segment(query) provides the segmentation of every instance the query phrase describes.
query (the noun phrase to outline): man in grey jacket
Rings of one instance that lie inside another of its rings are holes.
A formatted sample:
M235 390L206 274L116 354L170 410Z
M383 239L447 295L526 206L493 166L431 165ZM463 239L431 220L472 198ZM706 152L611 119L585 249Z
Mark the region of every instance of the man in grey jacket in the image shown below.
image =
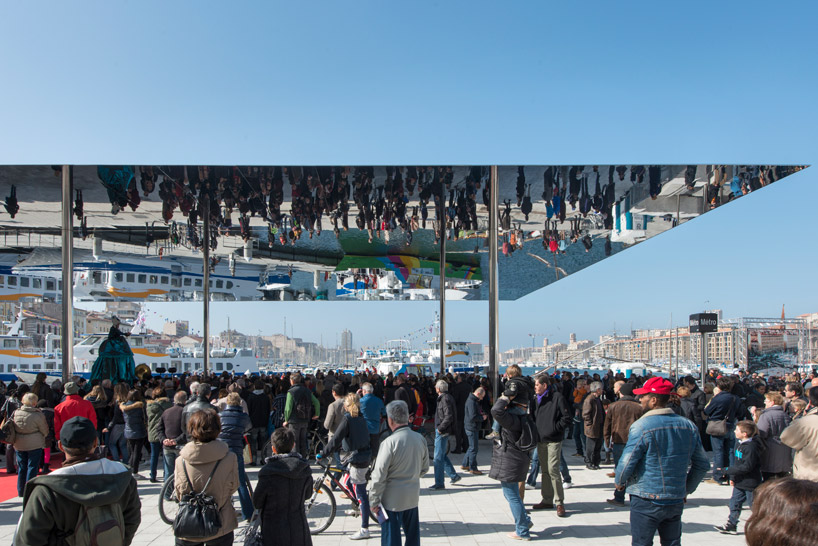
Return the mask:
M385 510L389 518L381 523L381 542L383 546L390 546L394 543L400 543L400 533L403 528L406 546L420 546L420 530L418 514L420 479L429 469L428 449L422 436L408 427L409 419L408 405L403 401L397 399L386 406L388 424L393 433L380 446L371 477L370 503L372 513L381 520L380 511Z

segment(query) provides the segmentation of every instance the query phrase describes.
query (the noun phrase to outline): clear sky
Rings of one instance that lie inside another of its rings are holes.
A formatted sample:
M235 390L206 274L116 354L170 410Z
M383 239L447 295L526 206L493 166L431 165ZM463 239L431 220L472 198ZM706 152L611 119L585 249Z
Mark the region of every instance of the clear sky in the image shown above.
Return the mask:
M815 39L816 5L810 2L579 2L214 2L44 2L0 5L0 163L257 164L767 164L817 164L818 43ZM531 344L530 332L565 341L570 330L582 338L632 327L664 326L705 308L722 308L727 316L778 316L784 303L789 316L818 310L815 287L818 167L814 167L514 302L501 303L501 349ZM257 303L214 306L212 330L230 324L249 333L282 331L284 315L296 336L329 344L344 327L353 330L356 344L374 344L430 324L436 303ZM448 305L448 337L479 341L487 339L487 303L465 302ZM198 306L155 307L163 315L201 322Z

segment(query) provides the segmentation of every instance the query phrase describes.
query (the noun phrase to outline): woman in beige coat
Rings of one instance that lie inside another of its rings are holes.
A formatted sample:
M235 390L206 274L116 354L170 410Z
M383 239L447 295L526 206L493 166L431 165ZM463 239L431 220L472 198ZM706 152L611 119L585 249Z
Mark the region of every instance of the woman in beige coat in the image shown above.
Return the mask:
M217 439L221 429L220 418L215 411L203 410L192 413L187 423L187 433L191 441L185 445L176 461L175 468L175 492L179 500L185 494L193 491L202 492L212 473L212 477L205 493L213 497L219 508L221 519L221 527L216 535L200 539L176 537L176 546L228 546L233 544L234 530L238 525L236 511L232 502L232 495L238 491L238 467L236 455L230 451L226 443Z
M49 432L49 428L45 416L37 406L38 398L36 394L29 392L22 397L22 404L12 415L15 431L14 448L16 452L18 471L17 489L19 497L23 496L25 485L27 481L37 476L41 462L45 445L45 439Z

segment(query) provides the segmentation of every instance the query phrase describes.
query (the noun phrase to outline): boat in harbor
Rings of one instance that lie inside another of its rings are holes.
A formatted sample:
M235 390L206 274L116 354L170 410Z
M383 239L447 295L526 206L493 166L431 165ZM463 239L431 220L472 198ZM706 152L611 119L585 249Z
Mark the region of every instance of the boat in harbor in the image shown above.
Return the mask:
M31 384L38 373L43 372L55 378L61 378L62 355L60 348L60 337L54 334L47 336L46 351L30 350L31 339L22 332L22 313L6 335L0 336L0 380L7 381L15 379ZM151 337L142 332L138 320L128 339L136 366L145 365L155 374L200 373L204 370L204 350L200 347L189 349L172 348L168 349L157 346L151 342ZM247 374L259 373L260 361L253 349L245 348L210 348L209 369L216 373ZM90 334L73 347L73 367L68 374L89 378L92 367L98 356L100 347L107 338L107 334Z

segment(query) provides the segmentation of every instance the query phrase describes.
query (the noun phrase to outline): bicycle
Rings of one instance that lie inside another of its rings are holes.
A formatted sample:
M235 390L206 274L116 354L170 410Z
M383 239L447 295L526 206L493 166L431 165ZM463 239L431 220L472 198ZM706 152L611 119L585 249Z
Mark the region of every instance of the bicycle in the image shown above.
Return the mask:
M317 464L325 469L323 474L314 481L312 496L305 503L305 511L311 535L319 534L327 529L333 522L336 514L337 506L333 490L325 483L327 479L342 490L353 504L353 510L360 514L360 503L352 490L343 480L343 476L349 474L345 468L333 465L321 459L317 459ZM370 519L378 525L378 518L370 512ZM337 479L333 473L342 473L342 479Z

